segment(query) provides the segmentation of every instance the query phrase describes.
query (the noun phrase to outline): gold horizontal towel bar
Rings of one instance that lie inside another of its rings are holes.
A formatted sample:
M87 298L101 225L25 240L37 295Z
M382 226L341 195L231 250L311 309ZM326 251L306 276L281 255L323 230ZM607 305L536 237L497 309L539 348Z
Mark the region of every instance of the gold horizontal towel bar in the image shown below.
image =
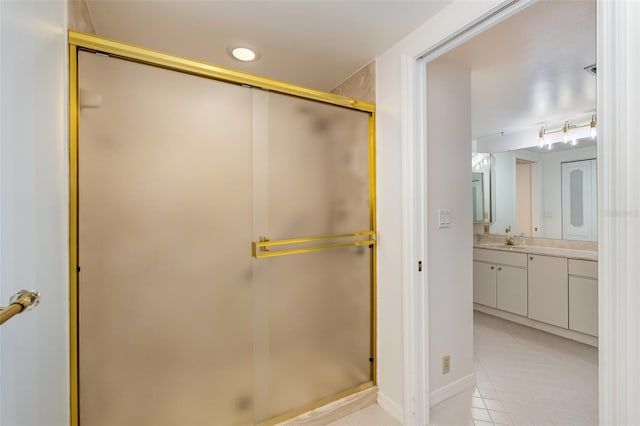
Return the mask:
M265 258L288 255L307 253L312 252L330 249L361 246L370 245L375 245L376 241L374 240L367 240L365 241L360 241L344 243L333 244L320 246L315 246L303 248L275 251L258 252L254 254L254 258Z
M356 246L370 245L375 244L375 231L364 231L347 234L341 234L287 239L271 241L265 237L261 237L259 242L252 242L252 256L256 258L262 258L304 253L328 249ZM357 237L369 237L369 239L362 241L356 241L318 246L315 246L277 251L270 251L270 247L285 245L300 244L327 240L332 240L350 238L355 238Z
M32 291L22 290L11 297L9 306L5 307L0 307L0 325L7 321L17 314L24 312L38 305L40 301L40 294L36 291Z

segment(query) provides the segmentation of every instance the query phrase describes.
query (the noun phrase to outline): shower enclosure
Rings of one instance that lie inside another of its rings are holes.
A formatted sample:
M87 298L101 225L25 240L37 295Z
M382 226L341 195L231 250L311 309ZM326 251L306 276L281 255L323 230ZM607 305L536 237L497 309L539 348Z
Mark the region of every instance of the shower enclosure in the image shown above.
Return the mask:
M72 423L84 426L273 424L327 401L373 386L375 379L375 245L373 105L208 65L85 34L70 31L70 169L71 175Z

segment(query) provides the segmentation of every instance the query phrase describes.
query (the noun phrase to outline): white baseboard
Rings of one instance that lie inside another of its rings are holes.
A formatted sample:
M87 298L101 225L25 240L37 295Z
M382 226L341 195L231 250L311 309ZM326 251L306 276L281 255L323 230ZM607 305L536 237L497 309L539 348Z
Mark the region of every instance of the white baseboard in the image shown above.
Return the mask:
M472 373L441 388L430 393L429 398L429 403L430 407L431 407L475 385L476 381L475 374Z
M591 346L598 347L598 338L571 330L551 325L507 312L482 305L474 303L474 310L485 313L523 325L531 327L548 333L553 334Z
M378 391L377 398L378 405L384 409L384 410L402 424L404 421L404 415L402 407L385 395L382 392Z

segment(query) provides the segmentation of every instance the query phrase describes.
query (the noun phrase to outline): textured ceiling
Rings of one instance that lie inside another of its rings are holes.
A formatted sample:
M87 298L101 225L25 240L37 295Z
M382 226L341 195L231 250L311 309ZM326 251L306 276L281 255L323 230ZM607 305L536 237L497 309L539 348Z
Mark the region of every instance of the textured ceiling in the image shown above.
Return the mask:
M104 36L139 45L322 90L331 90L360 68L382 53L447 5L450 1L329 1L307 0L285 1L136 1L89 0L88 4L98 35ZM260 61L252 63L241 63L230 58L226 52L227 45L245 43L256 47L261 53Z

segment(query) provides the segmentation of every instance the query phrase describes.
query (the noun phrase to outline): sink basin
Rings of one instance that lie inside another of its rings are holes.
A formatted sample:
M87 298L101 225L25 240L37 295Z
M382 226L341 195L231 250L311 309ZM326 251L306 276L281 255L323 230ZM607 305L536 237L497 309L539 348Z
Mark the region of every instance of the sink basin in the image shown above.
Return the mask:
M481 247L492 248L511 249L518 250L521 249L525 249L526 246L522 245L508 245L505 243L481 243L476 246Z

